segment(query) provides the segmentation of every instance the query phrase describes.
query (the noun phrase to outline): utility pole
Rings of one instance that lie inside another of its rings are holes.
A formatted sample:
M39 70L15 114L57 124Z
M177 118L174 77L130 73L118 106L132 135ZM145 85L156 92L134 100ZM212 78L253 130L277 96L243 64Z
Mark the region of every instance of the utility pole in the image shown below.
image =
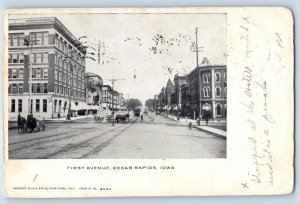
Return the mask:
M199 65L199 57L198 53L201 52L203 52L203 50L200 50L204 47L199 47L198 44L198 27L196 27L195 30L195 38L196 36L195 40L196 39L195 43L195 47L192 46L191 49L192 52L196 52L196 69ZM200 100L199 98L200 108L199 113L201 116L201 93L200 96ZM195 110L194 112L194 119L195 117Z
M112 126L114 126L114 119L115 121L114 114L114 94L113 93L114 89L114 85L116 81L123 80L127 80L125 79L115 79L114 77L110 79L105 79L103 80L107 80L111 82L112 84Z
M33 110L31 100L32 82L32 66L34 62L34 58L31 63L30 60L31 62L30 57L31 56L33 49L33 44L39 41L40 40L36 40L30 39L30 35L29 37L29 41L28 39L24 39L24 40L23 44L28 47L29 51L28 58L28 66L29 74L29 78L28 82L29 80L28 97L29 97L28 102L28 114L32 113L32 108Z
M195 30L196 40L196 66L197 68L199 64L198 61L198 28L197 26Z
M69 79L70 85L69 101L69 107L68 111L67 120L71 120L71 100L73 93L73 68L71 64L72 63L69 63L69 67L71 74L71 79Z

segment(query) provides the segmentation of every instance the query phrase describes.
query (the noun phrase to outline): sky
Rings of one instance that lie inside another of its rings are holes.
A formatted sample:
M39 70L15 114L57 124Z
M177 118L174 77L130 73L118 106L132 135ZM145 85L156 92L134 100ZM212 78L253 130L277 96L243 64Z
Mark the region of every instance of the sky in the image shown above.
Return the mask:
M97 51L100 44L100 63L94 61L89 59L86 60L86 71L95 73L101 76L105 84L112 85L108 79L114 78L119 80L115 84L115 89L124 94L125 98L137 98L143 101L153 97L160 92L161 88L166 85L169 78L173 80L176 73L183 75L188 73L196 67L196 62L195 41L196 36L195 30L198 26L198 33L199 61L199 65L204 57L208 59L210 64L217 65L226 65L226 14L56 14L42 15L23 15L17 17L57 17L74 36L78 38L85 36L79 40L84 44L88 46L88 56L93 56L94 52L97 56Z

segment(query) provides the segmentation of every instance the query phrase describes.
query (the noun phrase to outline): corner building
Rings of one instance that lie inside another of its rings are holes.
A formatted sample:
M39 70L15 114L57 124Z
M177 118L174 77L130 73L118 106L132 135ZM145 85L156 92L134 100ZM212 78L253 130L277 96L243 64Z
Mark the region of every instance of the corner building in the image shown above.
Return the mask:
M195 117L201 116L206 109L211 113L209 117L213 120L226 120L227 114L227 72L226 65L202 65L192 70L188 75L189 88L190 100L190 105L192 113L189 115L193 115Z
M55 118L59 114L63 117L67 115L69 107L69 102L71 97L71 110L85 101L85 80L84 76L85 72L85 63L86 49L76 38L58 19L54 18L39 18L13 19L9 20L8 53L8 80L9 86L8 90L9 116L9 120L15 120L18 113L25 117L31 110L34 116L38 118ZM28 46L24 45L24 40L30 43Z

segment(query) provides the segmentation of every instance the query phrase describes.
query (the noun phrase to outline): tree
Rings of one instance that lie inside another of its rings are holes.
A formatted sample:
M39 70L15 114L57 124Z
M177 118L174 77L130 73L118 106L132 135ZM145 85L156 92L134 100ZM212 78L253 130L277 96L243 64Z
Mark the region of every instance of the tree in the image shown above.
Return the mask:
M133 99L126 100L125 104L124 102L126 108L127 107L130 109L134 109L135 107L142 106L142 104L140 100L138 99L137 99L131 98Z
M150 109L155 108L155 100L153 99L148 99L147 101L146 99L145 106L148 107Z

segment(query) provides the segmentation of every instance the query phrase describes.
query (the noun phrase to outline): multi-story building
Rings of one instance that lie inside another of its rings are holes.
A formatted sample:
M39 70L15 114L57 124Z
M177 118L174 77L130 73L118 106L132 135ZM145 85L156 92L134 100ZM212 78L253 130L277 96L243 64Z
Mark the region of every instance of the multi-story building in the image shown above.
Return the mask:
M56 18L28 18L24 19L13 19L9 20L8 39L8 82L9 86L8 90L9 98L9 118L14 119L18 112L24 117L31 111L36 118L48 118L55 117L59 114L62 116L67 114L69 106L70 97L72 98L71 103L71 109L80 103L84 102L85 78L84 79L86 49L68 29Z
M226 108L227 88L226 65L201 65L196 68L188 74L189 87L190 101L190 107L194 113L194 117L198 117L205 111L210 112L211 119L216 120L221 120L226 118Z
M175 86L170 79L168 81L165 89L166 101L168 108L170 108L171 102L171 96L174 92L175 94Z
M165 89L164 87L163 87L158 95L158 109L159 111L163 111L163 110L166 105Z
M86 103L89 105L95 105L102 106L102 90L103 82L102 78L99 75L92 73L89 72L85 74L86 86Z
M175 103L177 107L178 105L178 110L180 110L182 105L182 94L181 87L182 85L187 83L186 76L179 76L177 73L174 78L175 90L175 100L174 105Z
M189 87L188 83L183 83L180 87L181 95L181 99L180 97L181 103L180 115L184 117L191 117L191 113L190 106L190 100Z
M112 108L112 90L111 86L107 85L103 85L102 88L102 107L104 107L110 109Z

